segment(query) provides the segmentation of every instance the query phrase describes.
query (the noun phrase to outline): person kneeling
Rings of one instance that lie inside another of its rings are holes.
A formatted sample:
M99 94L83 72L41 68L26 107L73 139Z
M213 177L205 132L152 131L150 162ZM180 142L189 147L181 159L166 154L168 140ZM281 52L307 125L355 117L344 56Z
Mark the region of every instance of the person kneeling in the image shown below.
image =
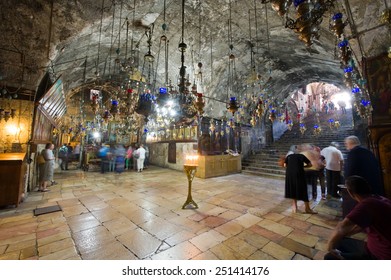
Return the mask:
M371 187L365 179L359 176L351 176L346 179L345 183L348 192L351 197L358 202L351 212L339 223L332 234L328 244L328 252L323 258L327 260L346 259L376 259L391 260L391 224L388 219L391 215L391 200L381 196L371 194ZM367 234L367 242L347 237L364 230Z

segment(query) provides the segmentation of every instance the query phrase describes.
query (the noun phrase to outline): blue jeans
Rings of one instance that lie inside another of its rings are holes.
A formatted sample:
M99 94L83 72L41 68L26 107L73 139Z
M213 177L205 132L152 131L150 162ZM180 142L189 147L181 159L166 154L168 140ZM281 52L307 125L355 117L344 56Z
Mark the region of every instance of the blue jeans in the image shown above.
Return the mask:
M342 257L347 260L368 260L375 259L369 252L366 247L366 242L359 240L347 237L344 237L338 244L336 249L339 250ZM324 257L325 260L337 260L341 258L339 258L333 254L329 252Z

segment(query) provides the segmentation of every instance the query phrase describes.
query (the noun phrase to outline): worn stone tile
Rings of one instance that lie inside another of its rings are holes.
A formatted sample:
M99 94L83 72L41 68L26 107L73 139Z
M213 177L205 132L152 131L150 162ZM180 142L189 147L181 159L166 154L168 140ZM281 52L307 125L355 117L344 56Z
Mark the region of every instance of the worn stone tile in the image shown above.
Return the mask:
M296 217L284 217L283 219L278 222L282 224L288 226L292 228L297 229L304 231L307 231L313 224L306 221L300 220L301 219L296 219Z
M192 244L193 244L203 252L222 242L228 238L214 230L210 230L210 231L205 232L189 240Z
M13 244L28 240L35 240L36 238L36 234L34 233L30 234L29 234L18 236L16 236L11 238L0 240L0 246L2 245Z
M38 258L38 251L36 246L34 244L33 246L27 247L20 250L20 260L24 260L34 258Z
M20 258L20 251L14 251L12 252L0 255L0 260L19 260Z
M0 255L4 254L8 246L7 245L4 245L0 246Z
M12 244L10 244L7 248L6 253L9 253L15 251L20 251L26 248L33 247L37 246L36 245L36 241L32 239L31 240L27 240L20 242Z
M269 243L265 245L262 249L262 251L272 256L277 259L282 260L290 260L295 254L296 253L280 245L273 242L269 242Z
M52 253L47 255L39 256L39 259L42 260L61 260L74 259L78 259L79 257L75 247L70 247L63 249Z
M262 250L258 250L246 259L251 260L275 260L277 259L272 256L266 253L261 251Z
M81 258L84 260L135 260L139 259L119 242L117 241L112 241L114 242L110 242L106 243L100 247L93 247L93 249L85 253L81 253Z
M284 237L284 236L266 229L258 225L255 225L249 228L249 229L257 234L258 234L267 239L273 241L277 243L283 239Z
M182 228L174 224L157 217L155 217L147 222L140 225L140 227L152 235L155 236L161 240L164 240L169 237L172 236L182 230Z
M165 238L165 242L169 244L171 246L173 246L183 242L191 239L195 237L196 235L192 232L188 232L190 231L183 230L173 235L166 239Z
M296 253L298 253L307 257L308 258L312 259L316 253L317 251L310 247L304 245L292 239L288 238L284 238L279 244L280 245L287 249Z
M242 226L234 220L235 221L230 221L222 225L215 228L215 230L227 237L230 237L238 234L243 230L243 226Z
M272 212L270 212L266 214L263 217L263 218L277 222L278 222L286 217L286 216L283 215L278 213Z
M193 258L191 259L194 260L219 260L219 258L214 254L210 251L209 250L205 252L204 252L200 254L199 254Z
M289 233L293 231L293 228L280 224L270 220L265 220L267 219L263 220L256 224L268 230L279 234L283 236L287 236Z
M299 230L295 230L291 232L287 237L304 245L310 247L314 247L317 242L318 242L319 238L319 237L309 234L306 233Z
M46 256L56 252L59 251L70 248L74 248L76 246L71 238L67 238L61 240L55 241L51 243L43 245L38 247L38 252L40 257Z
M100 222L90 213L86 213L88 214L77 215L79 216L73 216L68 219L68 223L70 227L73 232L76 232L95 227L100 225Z
M256 216L249 213L247 213L239 217L235 218L235 221L241 225L245 228L248 228L255 224L256 224L262 220L262 218Z
M237 252L233 250L224 244L222 243L211 248L210 251L220 259L227 260L243 260L246 258L238 252Z
M270 240L260 235L255 232L248 229L248 230L243 231L239 234L236 236L239 238L250 244L255 247L259 249L260 249L267 244Z
M103 226L107 228L113 236L117 236L129 231L136 229L138 227L135 224L125 217L121 216L120 216L115 219L103 223Z
M333 231L333 230L328 228L322 227L315 225L311 226L306 232L309 234L319 237L319 238L328 239L331 235Z
M200 254L201 252L198 248L191 243L187 241L184 242L179 244L172 247L153 256L152 255L152 260L188 260Z
M73 236L74 241L78 249L82 254L105 246L105 244L114 242L115 240L114 236L103 226L99 226L92 228L88 229L74 233Z
M246 258L253 254L256 250L257 252L257 247L251 245L244 240L237 237L233 237L224 241L223 244L225 245L234 251L240 253L240 255L241 255Z
M294 260L311 260L311 259L304 256L300 254L295 254L295 256L291 259Z
M117 237L118 241L119 241L127 248L133 252L137 258L142 259L156 252L162 243L161 241L143 230L139 229L136 229L125 233Z
M200 221L199 223L206 226L210 228L214 228L219 226L227 222L227 220L220 217L212 216L210 216Z

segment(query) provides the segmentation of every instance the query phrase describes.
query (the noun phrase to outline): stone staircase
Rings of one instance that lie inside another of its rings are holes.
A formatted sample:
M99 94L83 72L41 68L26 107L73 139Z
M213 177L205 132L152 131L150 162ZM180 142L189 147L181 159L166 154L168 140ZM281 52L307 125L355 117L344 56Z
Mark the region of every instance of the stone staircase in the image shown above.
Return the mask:
M339 116L339 118L341 125L338 129L334 128L332 129L326 125L331 116L323 113L319 113L319 120L321 124L322 131L319 135L315 135L313 127L317 120L315 114L310 115L304 120L307 130L302 134L297 123L292 128L292 130L288 130L275 142L265 147L259 152L248 157L242 161L242 172L246 174L250 174L265 177L270 177L278 179L285 179L285 169L278 165L279 158L287 153L291 145L298 145L306 143L314 144L322 149L325 147L329 146L332 141L338 142L340 151L345 155L347 152L344 146L344 139L350 135L354 135L354 131L352 127L352 114L348 111L347 115Z

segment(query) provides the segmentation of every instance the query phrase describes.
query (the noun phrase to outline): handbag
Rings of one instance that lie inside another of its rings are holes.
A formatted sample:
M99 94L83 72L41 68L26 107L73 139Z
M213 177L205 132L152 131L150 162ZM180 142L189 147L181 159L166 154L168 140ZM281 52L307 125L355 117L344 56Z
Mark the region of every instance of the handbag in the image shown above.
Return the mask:
M45 162L45 160L42 154L39 154L37 157L37 163L40 164L44 164Z

